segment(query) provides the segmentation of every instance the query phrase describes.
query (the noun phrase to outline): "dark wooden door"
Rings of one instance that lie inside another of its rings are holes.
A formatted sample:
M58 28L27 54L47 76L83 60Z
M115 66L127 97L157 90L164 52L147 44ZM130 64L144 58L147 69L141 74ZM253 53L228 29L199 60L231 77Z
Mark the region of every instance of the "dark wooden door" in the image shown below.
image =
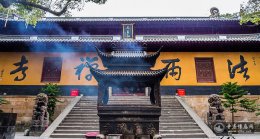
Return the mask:
M198 82L204 83L211 82L216 82L216 80L214 66L213 58L195 58L196 71L197 81Z

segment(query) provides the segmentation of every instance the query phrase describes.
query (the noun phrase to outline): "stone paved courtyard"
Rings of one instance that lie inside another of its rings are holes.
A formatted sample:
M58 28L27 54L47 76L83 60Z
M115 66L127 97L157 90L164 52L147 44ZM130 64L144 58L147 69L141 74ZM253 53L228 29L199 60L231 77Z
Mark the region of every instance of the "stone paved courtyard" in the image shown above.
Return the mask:
M259 139L260 137L260 133L255 133L257 134L240 134L234 135L235 139ZM23 137L23 132L16 132L16 134L15 139L39 139L39 137L24 136ZM222 138L225 139L227 138Z

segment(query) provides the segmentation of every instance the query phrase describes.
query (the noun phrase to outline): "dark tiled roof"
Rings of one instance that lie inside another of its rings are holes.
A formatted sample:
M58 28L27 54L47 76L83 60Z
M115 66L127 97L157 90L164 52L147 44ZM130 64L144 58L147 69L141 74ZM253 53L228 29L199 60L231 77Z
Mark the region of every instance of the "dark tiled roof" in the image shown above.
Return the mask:
M99 21L127 21L125 22L130 21L239 21L239 19L233 18L234 19L224 18L219 18L201 17L47 17L39 20L39 21L58 22L77 21L81 22L84 21L92 22ZM10 21L24 21L24 20L18 17L14 16L9 16L8 19ZM6 20L6 15L0 15L0 20Z
M118 79L120 78L128 80L134 80L140 78L142 78L145 80L150 79L146 77L153 77L153 79L157 79L157 78L161 80L167 72L168 68L169 68L170 64L167 64L163 69L155 70L148 70L144 71L136 70L103 70L95 69L88 63L87 63L90 68L91 73L92 73L97 80L104 80L113 78ZM145 77L144 79L143 77ZM134 77L136 78L133 78Z
M158 70L144 71L111 71L103 70L105 71L98 70L95 72L97 72L102 75L109 76L157 76L163 73L164 71L164 69L160 69L162 70Z
M238 19L213 18L205 17L75 17L69 18L56 17L46 18L41 20L37 23L36 27L27 26L23 20L10 17L10 19L0 18L0 30L1 34L10 35L73 35L122 35L122 24L133 24L134 30L134 34L137 35L185 35L189 34L193 35L198 34L243 34L260 33L260 26L250 24L246 24L240 25Z
M259 32L254 34L228 34L206 35L136 35L136 39L121 39L121 35L49 35L51 36L43 35L34 35L30 36L24 35L0 35L0 42L13 42L17 41L36 42L174 42L185 41L189 42L204 41L218 41L222 42L229 41L260 41L260 36Z

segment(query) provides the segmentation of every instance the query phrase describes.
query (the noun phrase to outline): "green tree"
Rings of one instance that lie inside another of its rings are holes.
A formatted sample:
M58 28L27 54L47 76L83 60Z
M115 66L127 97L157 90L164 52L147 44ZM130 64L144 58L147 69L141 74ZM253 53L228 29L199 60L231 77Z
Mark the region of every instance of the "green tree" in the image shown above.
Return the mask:
M245 23L250 22L258 25L260 22L260 0L250 0L245 4L241 5L240 12L241 18L240 23Z
M241 4L240 11L236 13L228 13L220 15L220 17L229 18L240 18L240 24L252 23L258 25L260 24L260 0L249 0L247 3L243 4Z
M60 94L61 90L60 92L60 89L57 84L49 83L47 84L43 87L41 91L46 94L48 95L48 105L47 103L48 108L47 108L49 115L50 121L53 121L52 117L53 118L56 106L57 101L58 102L62 102L57 99L57 98Z
M38 20L45 16L46 12L48 12L54 15L59 16L63 15L66 16L71 16L70 14L71 10L75 10L76 9L80 11L84 8L85 3L89 2L93 2L99 4L103 4L107 1L105 0L0 0L0 13L4 14L7 16L13 15L14 14L24 19L27 23L32 25L35 26Z
M0 97L0 106L4 104L8 104L10 102L6 100L1 96ZM0 110L0 113L4 111Z
M255 112L257 108L256 102L256 98L255 100L251 100L247 98L243 98L245 97L243 96L247 94L247 91L243 90L235 81L235 83L227 82L228 83L224 83L221 87L221 91L219 94L224 96L222 98L223 106L231 112L232 117L232 123L234 123L234 114L238 112L238 111Z

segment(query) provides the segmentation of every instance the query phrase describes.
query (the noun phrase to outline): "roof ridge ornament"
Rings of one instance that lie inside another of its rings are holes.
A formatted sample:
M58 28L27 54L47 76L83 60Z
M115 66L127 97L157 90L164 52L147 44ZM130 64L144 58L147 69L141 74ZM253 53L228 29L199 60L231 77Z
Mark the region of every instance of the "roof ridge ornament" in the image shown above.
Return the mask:
M211 13L210 17L215 18L219 18L220 17L220 13L218 8L216 7L212 7L210 10L210 15Z

